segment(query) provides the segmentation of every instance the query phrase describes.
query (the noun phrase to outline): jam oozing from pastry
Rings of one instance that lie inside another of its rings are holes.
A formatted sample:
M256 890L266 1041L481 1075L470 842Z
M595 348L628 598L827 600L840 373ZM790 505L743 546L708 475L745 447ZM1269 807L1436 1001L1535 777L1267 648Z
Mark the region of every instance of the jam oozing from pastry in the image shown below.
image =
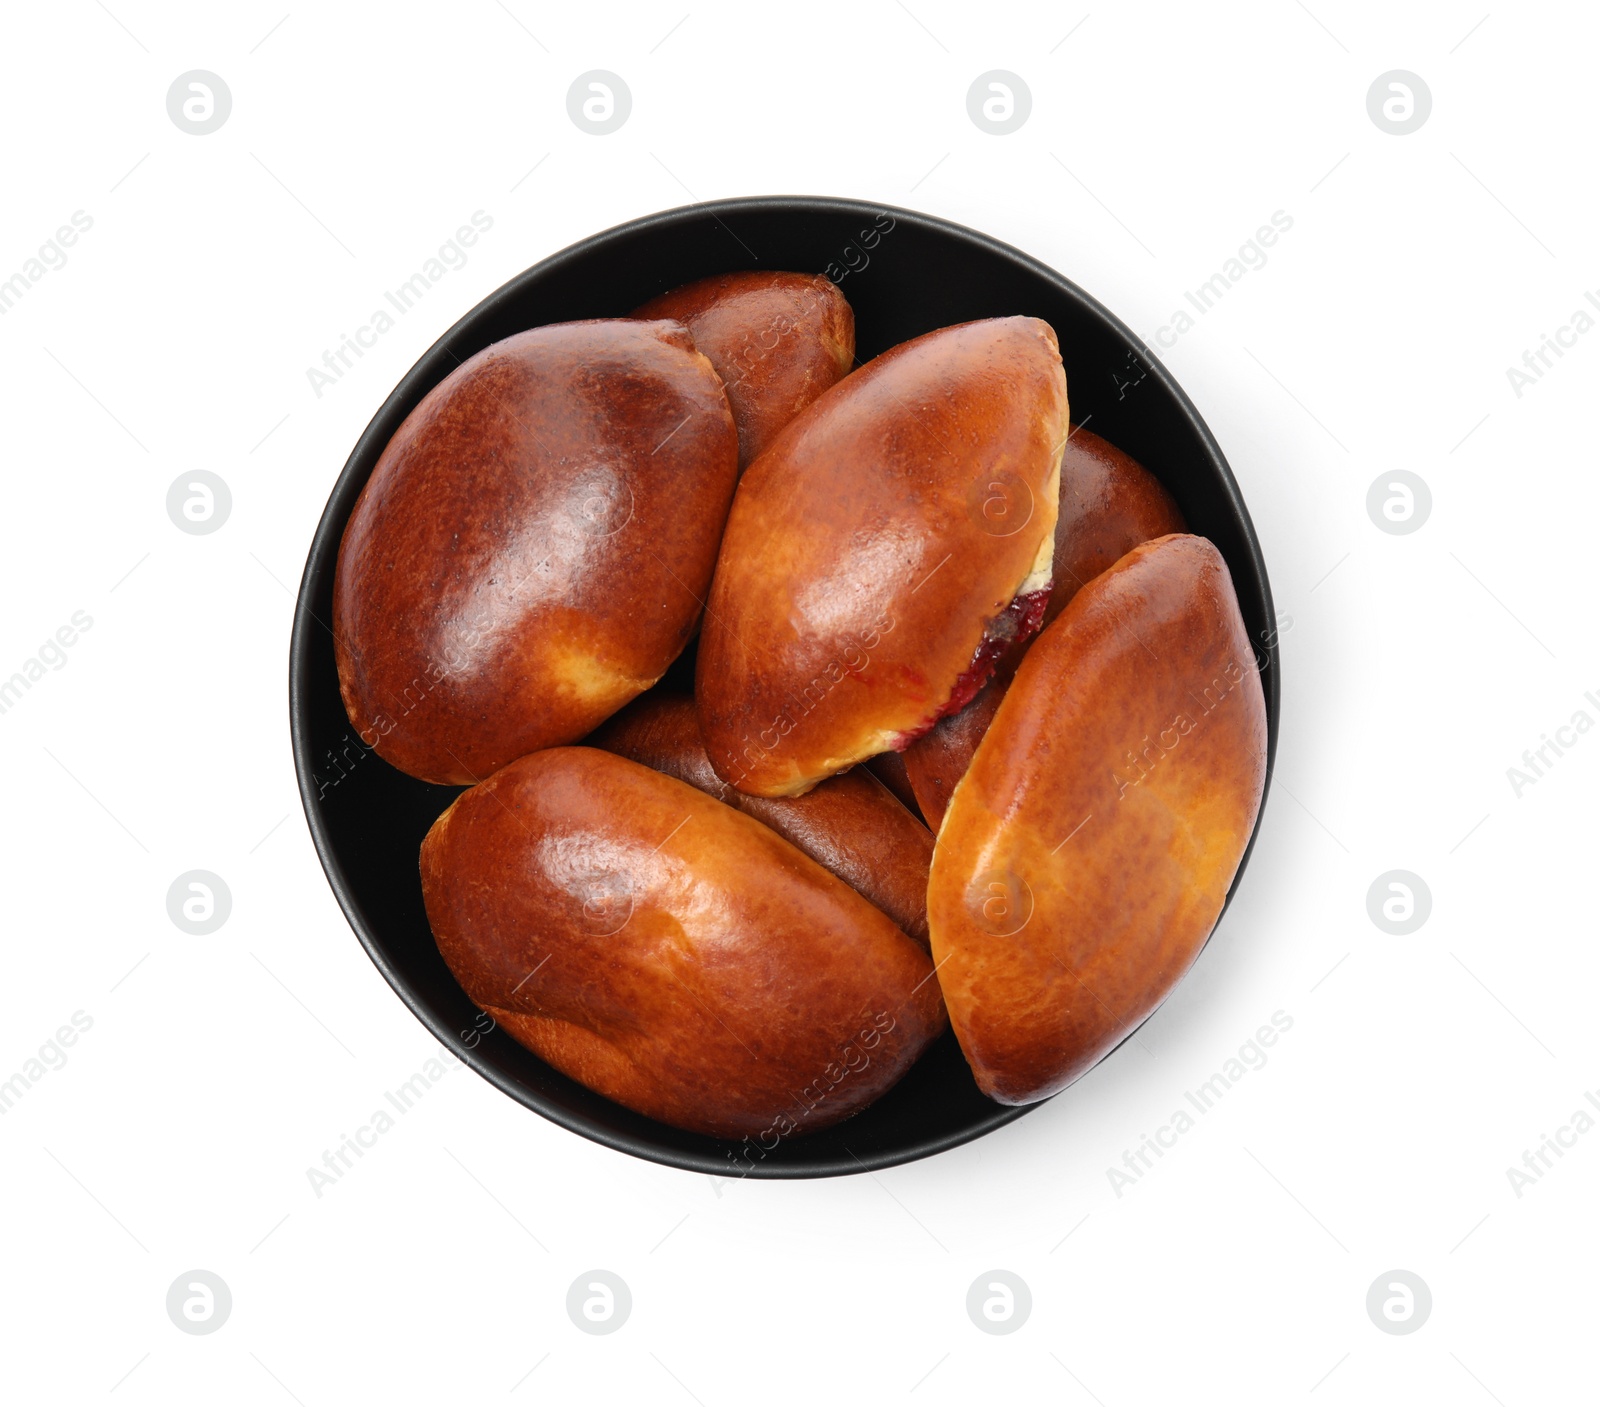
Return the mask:
M965 708L990 679L1002 655L1013 645L1029 639L1039 631L1051 594L1051 585L1047 582L1042 588L1016 596L1001 614L990 621L967 669L958 677L950 694L941 707L914 728L898 734L893 744L893 751L902 751L933 728L940 720Z

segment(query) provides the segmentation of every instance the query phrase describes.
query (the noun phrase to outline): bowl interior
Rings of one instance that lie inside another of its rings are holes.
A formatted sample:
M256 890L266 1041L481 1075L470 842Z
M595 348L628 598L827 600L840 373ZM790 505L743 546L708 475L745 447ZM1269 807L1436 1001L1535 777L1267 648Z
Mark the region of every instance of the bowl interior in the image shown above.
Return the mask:
M360 742L341 705L329 625L335 564L343 527L383 448L410 410L461 361L513 333L548 322L623 315L656 293L712 273L751 268L824 272L835 279L855 310L860 361L939 326L993 316L1025 313L1048 320L1059 335L1073 416L1148 466L1174 495L1193 531L1215 541L1231 570L1245 621L1257 648L1269 718L1269 769L1277 738L1278 662L1270 590L1255 533L1225 459L1184 394L1124 326L1067 279L996 240L925 215L850 201L799 197L726 201L665 212L602 233L525 271L464 316L411 370L371 421L337 481L314 539L297 603L290 662L291 719L297 775L315 844L338 900L376 966L434 1035L506 1093L569 1129L623 1151L674 1166L730 1176L787 1177L825 1176L890 1166L958 1145L1028 1112L994 1104L978 1092L953 1038L947 1034L888 1096L838 1127L760 1148L682 1132L630 1112L554 1071L486 1020L457 984L438 954L424 915L417 864L420 841L459 789L425 784L401 774Z

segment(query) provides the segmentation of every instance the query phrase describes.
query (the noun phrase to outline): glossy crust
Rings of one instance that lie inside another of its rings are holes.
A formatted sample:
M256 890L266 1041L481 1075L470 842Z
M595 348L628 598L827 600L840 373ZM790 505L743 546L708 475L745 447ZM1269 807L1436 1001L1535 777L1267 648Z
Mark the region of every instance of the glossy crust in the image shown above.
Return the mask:
M1093 433L1074 426L1063 453L1051 596L1043 618L1046 625L1058 617L1080 588L1142 542L1187 529L1181 513L1163 485L1137 461ZM927 734L913 742L903 753L908 780L924 818L937 831L956 785L964 774L1029 643L1024 642L1001 657L993 678L966 708L938 722Z
M605 749L681 780L764 823L885 912L900 928L925 948L928 943L926 899L933 835L875 777L861 767L824 781L802 798L758 798L740 792L718 778L703 747L693 698L652 693L628 706L585 740L587 745Z
M635 311L634 317L675 319L687 326L698 349L708 357L723 381L738 430L741 468L752 462L791 419L849 372L855 358L854 312L834 283L824 276L785 272L745 271L713 276L678 288L649 301Z
M430 392L400 427L381 457L345 528L335 577L333 625L341 694L362 740L403 771L432 782L471 783L525 752L577 739L660 677L695 629L737 475L737 445L731 414L716 374L680 324L619 319L552 325L513 336L472 357Z
M421 875L427 914L442 956L471 999L529 1049L572 1078L631 1109L674 1126L720 1137L784 1137L831 1125L863 1108L895 1083L946 1023L930 960L890 919L767 827L681 782L610 753L588 748L555 748L520 759L464 793L434 825L421 848Z
M1157 1006L1191 964L1215 923L1256 821L1264 782L1268 727L1259 676L1229 574L1217 550L1205 539L1175 534L1138 547L1082 590L1028 652L951 804L936 844L929 899L932 948L955 1032L981 1089L1001 1103L1029 1103L1055 1093L1097 1062Z
M937 718L988 632L1027 584L1047 585L1067 413L1065 380L1053 331L1040 320L1013 316L942 329L896 347L845 379L790 423L742 479L728 520L699 647L696 691L703 736L717 773L743 791L766 796L802 794L822 778L905 742Z

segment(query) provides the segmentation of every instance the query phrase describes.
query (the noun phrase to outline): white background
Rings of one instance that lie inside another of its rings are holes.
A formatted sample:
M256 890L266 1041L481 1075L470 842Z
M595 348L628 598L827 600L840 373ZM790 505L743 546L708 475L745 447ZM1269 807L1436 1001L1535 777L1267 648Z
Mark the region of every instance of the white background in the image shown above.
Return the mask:
M780 13L749 4L618 5L232 6L76 1L8 10L2 279L81 209L94 227L0 319L6 491L0 676L18 668L79 609L94 625L0 721L6 782L7 976L0 993L0 1079L80 1010L94 1025L0 1120L2 1393L16 1402L563 1401L1033 1400L1076 1403L1566 1401L1592 1377L1600 1130L1586 1135L1519 1198L1506 1173L1600 1088L1591 805L1600 734L1591 732L1518 798L1505 771L1600 690L1593 624L1597 333L1517 397L1505 372L1597 291L1593 8L1313 3L1015 6L884 0ZM503 280L589 232L691 199L794 191L910 205L989 231L1061 269L1148 337L1278 209L1294 228L1165 358L1224 445L1254 515L1287 629L1280 767L1246 883L1202 961L1136 1041L1047 1107L964 1149L876 1175L808 1183L724 1183L631 1160L561 1131L458 1068L320 1200L305 1172L438 1049L370 965L325 885L296 799L285 705L291 594L332 481L377 404L437 335ZM479 209L494 227L424 301L320 399L305 373ZM1120 1198L1107 1173L1278 1010L1293 1029ZM564 1311L568 1284L598 1266L627 1280L633 1315L610 1337L581 1335ZM168 1285L197 1266L231 1286L232 1317L210 1337L179 1334L164 1309ZM572 78L599 67L626 79L634 111L614 136L585 135L565 113ZM164 905L173 878L200 867L226 878L234 912L211 937L179 932ZM201 468L227 480L233 515L214 536L185 536L165 514L168 484ZM1374 1278L1403 1267L1432 1288L1432 1317L1408 1337L1378 1332L1364 1306ZM1422 75L1435 105L1420 132L1396 138L1368 120L1367 88L1396 67ZM964 1307L974 1278L1000 1267L1027 1281L1033 1315L1009 1336L978 1333ZM168 120L167 87L194 67L220 73L234 96L228 123L198 138ZM1034 110L1012 136L980 132L965 109L971 80L996 67L1026 79ZM1368 919L1368 885L1396 867L1424 877L1434 909L1419 932L1395 938ZM1366 514L1368 485L1396 468L1427 480L1434 510L1420 532L1388 536Z

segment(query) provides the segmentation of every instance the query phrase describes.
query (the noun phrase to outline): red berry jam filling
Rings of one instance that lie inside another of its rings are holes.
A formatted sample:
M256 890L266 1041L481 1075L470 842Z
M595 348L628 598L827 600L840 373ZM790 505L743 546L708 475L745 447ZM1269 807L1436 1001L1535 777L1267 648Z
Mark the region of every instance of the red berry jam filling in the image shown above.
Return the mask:
M940 720L965 708L991 678L1002 655L1013 645L1029 639L1039 631L1051 594L1051 588L1048 584L1044 588L1015 597L1002 613L990 621L967 669L959 677L943 706L914 728L898 735L893 745L894 751L902 751L933 728Z

